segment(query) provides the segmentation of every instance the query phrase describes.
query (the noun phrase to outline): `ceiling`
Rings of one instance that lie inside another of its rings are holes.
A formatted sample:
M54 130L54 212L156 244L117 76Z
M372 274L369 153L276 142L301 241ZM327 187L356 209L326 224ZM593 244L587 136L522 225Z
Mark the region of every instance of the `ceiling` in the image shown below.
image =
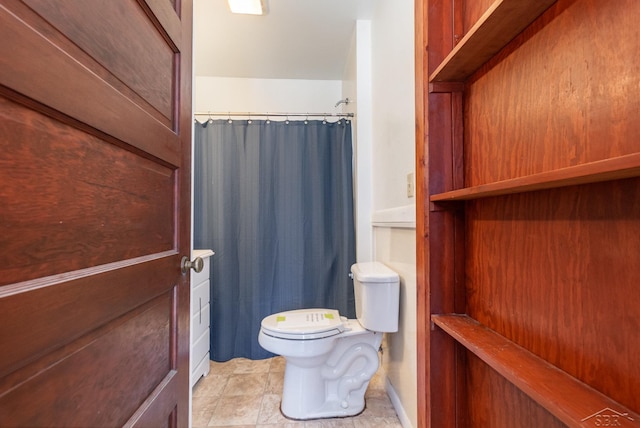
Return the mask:
M268 12L265 16L235 15L230 13L225 0L194 0L194 72L199 76L288 79L342 80L356 19L371 19L375 0L266 0Z

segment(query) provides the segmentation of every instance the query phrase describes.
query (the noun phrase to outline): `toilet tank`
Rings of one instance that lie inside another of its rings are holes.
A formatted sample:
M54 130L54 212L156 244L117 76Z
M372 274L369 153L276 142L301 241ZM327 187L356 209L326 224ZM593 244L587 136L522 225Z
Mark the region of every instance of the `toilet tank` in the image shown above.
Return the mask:
M394 332L398 331L399 307L399 275L385 265L379 262L355 263L351 268L354 284L354 290L356 309L356 316L360 324L368 330L380 332Z

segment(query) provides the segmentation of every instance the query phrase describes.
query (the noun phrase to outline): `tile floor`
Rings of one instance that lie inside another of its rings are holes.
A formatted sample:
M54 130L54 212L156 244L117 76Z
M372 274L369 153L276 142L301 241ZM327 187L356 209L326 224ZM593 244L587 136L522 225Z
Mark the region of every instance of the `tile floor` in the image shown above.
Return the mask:
M270 359L256 361L240 358L223 363L211 362L211 369L208 376L200 379L193 389L193 428L213 427L258 428L285 428L294 427L317 428L367 428L386 427L401 428L402 426L384 389L384 383L380 370L373 378L366 393L366 406L363 413L353 417L304 421L295 421L287 419L280 413L279 406L284 373L285 361L283 357L275 357Z

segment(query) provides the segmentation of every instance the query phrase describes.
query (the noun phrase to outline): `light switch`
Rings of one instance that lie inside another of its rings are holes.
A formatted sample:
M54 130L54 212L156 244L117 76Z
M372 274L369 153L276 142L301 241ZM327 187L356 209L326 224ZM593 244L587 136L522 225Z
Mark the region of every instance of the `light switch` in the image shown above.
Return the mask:
M407 197L412 198L410 197L414 197L415 190L414 179L414 172L407 174Z

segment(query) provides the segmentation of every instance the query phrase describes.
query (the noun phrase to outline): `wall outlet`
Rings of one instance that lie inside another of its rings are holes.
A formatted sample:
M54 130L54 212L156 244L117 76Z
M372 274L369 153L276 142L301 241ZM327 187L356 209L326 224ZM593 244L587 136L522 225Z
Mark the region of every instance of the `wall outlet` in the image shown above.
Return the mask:
M412 198L410 197L414 197L415 190L414 177L414 172L407 174L407 197Z

